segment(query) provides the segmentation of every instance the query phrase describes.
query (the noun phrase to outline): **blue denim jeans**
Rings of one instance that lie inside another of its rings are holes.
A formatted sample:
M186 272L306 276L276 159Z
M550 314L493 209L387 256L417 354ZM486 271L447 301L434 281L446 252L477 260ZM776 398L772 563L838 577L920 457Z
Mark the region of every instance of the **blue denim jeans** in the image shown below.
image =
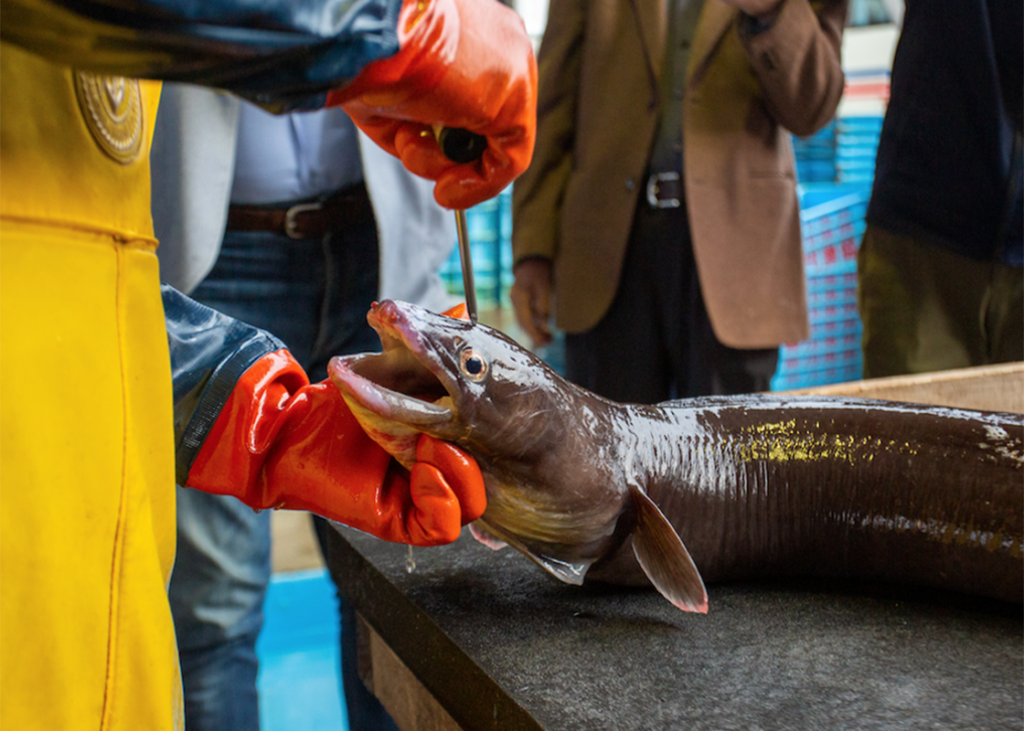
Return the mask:
M178 551L169 591L183 671L186 720L188 731L246 731L259 729L255 643L263 621L262 606L270 576L270 512L257 513L234 499L178 487ZM372 220L320 239L296 240L270 233L228 232L213 270L190 296L237 319L267 330L283 340L314 382L326 378L326 364L333 355L379 350L379 340L366 321L366 313L378 294L379 260L376 226ZM369 693L364 702L377 702Z

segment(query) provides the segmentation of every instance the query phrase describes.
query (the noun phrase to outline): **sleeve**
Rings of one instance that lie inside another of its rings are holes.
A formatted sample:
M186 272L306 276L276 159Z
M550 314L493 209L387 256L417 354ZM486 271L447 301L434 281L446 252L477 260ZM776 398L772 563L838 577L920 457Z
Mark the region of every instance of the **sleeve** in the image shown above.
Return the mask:
M273 110L321 107L327 91L349 82L368 62L393 55L398 49L397 22L402 0L262 0L258 3L235 0L2 0L1 39L59 63L104 74L187 82L225 89Z
M841 45L848 4L848 0L782 0L774 19L767 26L741 18L739 29L741 39L765 96L765 103L777 122L794 134L803 136L811 134L829 122L834 116L844 89L844 78L840 58Z
M513 185L513 264L532 258L554 258L556 253L559 212L573 167L573 151L575 147L577 96L582 66L584 30L587 0L552 0L541 46L537 57L539 73L536 138L532 163Z
M179 484L184 484L195 459L240 378L254 363L270 353L284 349L283 343L269 333L231 318L192 300L168 285L162 285L162 294L172 368L176 457L176 478Z

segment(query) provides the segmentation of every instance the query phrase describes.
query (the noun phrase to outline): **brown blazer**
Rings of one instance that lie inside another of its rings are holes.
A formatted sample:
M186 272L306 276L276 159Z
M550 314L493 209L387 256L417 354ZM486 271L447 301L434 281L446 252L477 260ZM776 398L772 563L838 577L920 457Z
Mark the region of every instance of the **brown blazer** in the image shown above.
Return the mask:
M731 347L762 348L805 339L809 331L793 153L787 131L806 136L823 126L834 116L844 85L839 53L848 0L784 0L773 27L749 38L738 31L739 11L719 0L706 0L696 30L683 102L684 181L694 251L707 310L718 339ZM666 3L661 0L552 0L538 58L540 78L536 151L530 167L513 187L513 249L515 262L534 255L553 259L556 325L570 333L594 327L611 304L617 288L638 195L645 195L644 175L660 112L658 84L666 36Z

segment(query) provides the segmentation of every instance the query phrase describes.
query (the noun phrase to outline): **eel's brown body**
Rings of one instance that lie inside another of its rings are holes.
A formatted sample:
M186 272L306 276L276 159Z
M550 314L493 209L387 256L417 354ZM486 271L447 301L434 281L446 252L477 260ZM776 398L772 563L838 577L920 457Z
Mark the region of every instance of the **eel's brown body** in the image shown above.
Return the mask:
M366 428L400 459L408 459L409 440L422 432L450 440L474 455L486 479L489 507L473 531L482 541L509 543L566 582L581 583L584 579L626 584L650 582L682 609L706 610L699 573L708 581L785 576L853 577L918 584L1021 602L1024 596L1024 416L865 400L767 395L692 399L645 406L609 402L564 380L526 350L491 328L441 316L402 303L384 302L368 318L381 335L385 353L334 360L330 374Z
M632 452L635 463L626 479L637 480L679 533L706 581L800 575L856 577L926 585L1020 602L1024 593L1021 535L1024 531L1024 419L1019 416L870 401L766 396L690 400L651 408L613 407L619 440L637 444ZM587 572L590 577L622 582L641 578L621 550Z

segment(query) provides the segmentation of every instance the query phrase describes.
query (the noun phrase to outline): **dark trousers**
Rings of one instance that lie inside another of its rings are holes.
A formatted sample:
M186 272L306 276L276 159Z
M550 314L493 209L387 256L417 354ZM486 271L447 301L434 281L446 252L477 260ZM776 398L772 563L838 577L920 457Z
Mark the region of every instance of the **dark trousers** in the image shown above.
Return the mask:
M619 402L648 403L704 395L727 395L768 390L778 362L778 348L747 350L725 347L715 336L705 308L693 254L685 208L652 209L641 196L634 220L618 291L608 312L591 331L566 335L566 375L570 380L600 395Z
M864 378L872 378L930 372L1016 361L1024 359L1024 270L995 262L977 261L909 237L868 225L858 255L859 305L863 326Z

